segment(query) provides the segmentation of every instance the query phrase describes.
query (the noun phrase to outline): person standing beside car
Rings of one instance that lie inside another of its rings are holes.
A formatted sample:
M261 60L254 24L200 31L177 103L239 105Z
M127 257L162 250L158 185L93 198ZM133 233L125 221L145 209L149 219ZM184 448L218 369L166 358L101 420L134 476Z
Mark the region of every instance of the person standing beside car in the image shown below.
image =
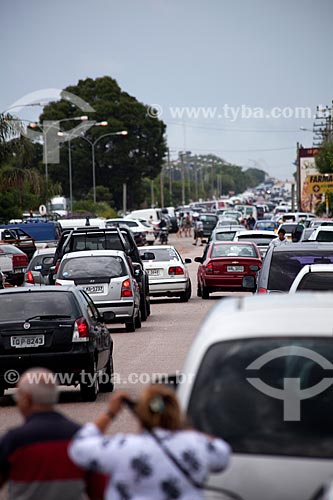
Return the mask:
M230 454L230 447L223 440L206 435L197 431L184 428L182 416L177 398L173 390L161 385L152 385L143 390L137 402L130 402L125 392L120 392L113 395L105 412L92 423L87 423L74 438L69 448L69 453L73 461L79 466L98 471L109 476L105 499L110 500L134 499L151 500L186 500L203 500L202 489L196 486L204 484L210 472L222 472L228 465ZM139 434L117 434L113 436L105 436L104 432L125 404L130 405L140 424Z

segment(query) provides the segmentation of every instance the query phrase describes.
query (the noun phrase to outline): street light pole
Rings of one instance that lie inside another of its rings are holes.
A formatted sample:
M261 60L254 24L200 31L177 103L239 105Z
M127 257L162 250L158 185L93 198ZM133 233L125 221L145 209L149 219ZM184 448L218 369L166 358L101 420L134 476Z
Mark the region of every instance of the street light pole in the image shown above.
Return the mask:
M72 170L71 151L71 141L69 138L68 145L68 153L69 173L69 185L70 205L70 212L72 216L73 210L73 198L72 179Z
M93 199L94 205L96 202L96 175L95 154L95 147L100 140L108 136L121 135L128 135L128 131L124 130L117 132L113 132L104 134L96 139L95 141L91 141L87 138L83 136L79 137L89 143L92 149L92 170L93 190ZM95 124L97 125L101 125L103 126L107 125L107 122L102 122L99 124Z

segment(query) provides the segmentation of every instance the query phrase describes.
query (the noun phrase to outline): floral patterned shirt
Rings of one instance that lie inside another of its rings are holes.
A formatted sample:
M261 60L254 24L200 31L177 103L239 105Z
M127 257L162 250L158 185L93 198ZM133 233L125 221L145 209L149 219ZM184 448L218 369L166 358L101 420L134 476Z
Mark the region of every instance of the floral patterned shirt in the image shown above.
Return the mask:
M114 436L104 436L94 424L88 423L75 436L69 448L69 455L76 464L87 469L101 472L110 476L105 496L106 500L202 500L203 494L201 490L194 487L166 454L153 437L147 431L140 434L118 434ZM210 472L220 472L227 467L230 454L230 449L227 443L219 439L213 439L194 430L169 431L162 429L155 429L155 433L166 448L189 473L195 482L200 484L205 482Z

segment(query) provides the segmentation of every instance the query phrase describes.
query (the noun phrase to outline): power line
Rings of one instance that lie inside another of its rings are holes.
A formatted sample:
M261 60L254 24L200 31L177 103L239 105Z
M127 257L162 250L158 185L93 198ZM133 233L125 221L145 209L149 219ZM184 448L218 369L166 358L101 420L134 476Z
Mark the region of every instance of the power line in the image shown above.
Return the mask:
M295 133L295 132L299 133L299 129L273 129L275 130L267 129L253 129L235 128L215 127L207 126L203 125L191 124L187 122L179 122L164 120L168 124L179 126L184 126L191 128L197 128L201 129L221 131L230 132L247 132L270 133Z

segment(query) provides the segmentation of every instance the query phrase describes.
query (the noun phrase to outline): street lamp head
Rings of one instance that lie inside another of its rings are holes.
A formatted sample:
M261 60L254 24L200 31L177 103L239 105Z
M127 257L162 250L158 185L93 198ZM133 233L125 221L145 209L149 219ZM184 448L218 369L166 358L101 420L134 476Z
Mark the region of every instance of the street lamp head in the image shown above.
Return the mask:
M57 136L62 137L64 137L66 134L63 132L59 131L58 133L57 131Z
M117 133L119 135L124 135L124 136L128 135L128 131L126 130L124 130Z
M82 121L87 121L89 119L88 116L84 115L85 116L80 116L78 119Z
M108 126L108 122L106 121L102 121L94 124L97 126L104 126L102 127Z

